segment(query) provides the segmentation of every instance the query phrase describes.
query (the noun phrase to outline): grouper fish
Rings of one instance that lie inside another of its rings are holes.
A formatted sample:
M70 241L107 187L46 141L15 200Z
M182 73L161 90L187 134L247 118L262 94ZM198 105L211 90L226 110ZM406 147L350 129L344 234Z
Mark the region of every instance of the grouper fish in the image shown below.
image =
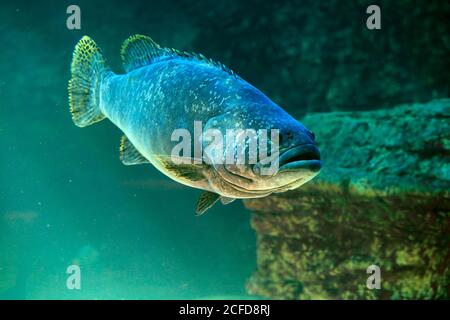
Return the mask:
M261 92L224 65L198 54L162 47L145 35L133 35L122 44L121 53L125 74L115 74L107 65L101 50L91 38L84 36L75 47L71 67L71 79L69 83L69 101L73 122L81 128L107 118L124 133L120 146L120 160L127 165L150 163L169 178L185 185L203 190L197 203L196 214L202 214L219 200L225 205L236 199L257 198L297 188L317 175L321 168L320 153L316 145L314 134ZM234 139L217 145L228 146L222 154L219 148L207 148L213 140L219 142L218 131L225 137L233 137L249 133L247 140ZM251 160L230 163L221 159L236 160L239 154L246 153L249 160L254 148L249 145L257 139L258 157ZM178 154L174 153L174 148L187 138L192 140L184 143ZM275 163L276 169L263 174L263 170ZM238 141L247 143L243 148Z

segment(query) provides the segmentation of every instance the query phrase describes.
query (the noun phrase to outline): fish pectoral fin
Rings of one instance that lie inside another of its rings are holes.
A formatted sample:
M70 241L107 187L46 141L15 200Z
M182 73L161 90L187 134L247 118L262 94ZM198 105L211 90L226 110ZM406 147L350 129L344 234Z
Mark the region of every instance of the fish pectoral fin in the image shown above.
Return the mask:
M196 214L198 216L203 214L204 213L216 203L221 197L219 194L213 192L205 191L200 195L200 197L197 203Z
M124 134L121 139L120 150L120 158L123 164L126 165L134 165L139 164L150 163L149 162L135 147L128 139Z
M180 178L184 178L191 181L200 181L205 179L205 176L203 175L202 168L198 166L188 165L176 165L170 170L173 172Z
M226 205L234 201L235 200L236 200L235 198L221 197L221 199L220 199L223 205Z
M182 163L178 164L174 163L173 156L168 156L154 155L154 158L161 163L165 170L174 174L180 178L186 179L190 181L200 181L205 180L205 176L203 172L204 172L205 168L203 165L197 164L186 164Z

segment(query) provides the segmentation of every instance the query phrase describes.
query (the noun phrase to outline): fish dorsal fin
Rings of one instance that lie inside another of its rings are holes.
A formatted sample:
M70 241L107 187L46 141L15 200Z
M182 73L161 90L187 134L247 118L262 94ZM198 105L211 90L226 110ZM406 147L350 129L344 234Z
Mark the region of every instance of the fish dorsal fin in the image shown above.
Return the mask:
M218 194L213 192L205 191L200 195L199 201L198 199L196 210L196 214L197 216L201 215L214 205L220 198L221 196Z
M121 139L120 150L120 158L123 164L128 165L134 165L139 164L150 163L149 162L135 147L128 139L124 134Z
M124 42L121 49L121 55L124 68L128 72L150 64L156 59L161 57L194 59L209 64L226 72L233 76L237 77L237 75L230 69L221 63L207 58L203 54L191 53L175 49L162 47L159 45L148 36L136 34L130 37L126 40Z
M137 34L130 37L126 40L124 42L121 49L121 55L124 68L128 72L133 70L147 65L151 63L155 59L162 56L167 56L171 53L166 49L160 46L148 36L141 35Z

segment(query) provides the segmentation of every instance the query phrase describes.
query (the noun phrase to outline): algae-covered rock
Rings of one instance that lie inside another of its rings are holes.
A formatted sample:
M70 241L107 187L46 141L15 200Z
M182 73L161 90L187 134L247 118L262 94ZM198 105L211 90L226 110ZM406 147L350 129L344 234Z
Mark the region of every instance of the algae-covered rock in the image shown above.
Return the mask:
M404 105L395 108L370 112L348 112L313 114L306 116L302 121L306 126L315 132L322 152L324 167L317 181L331 182L340 184L351 180L352 185L360 189L376 189L380 191L393 192L397 189L401 192L409 191L436 192L450 190L450 99L442 99L423 104Z
M446 99L423 104L406 105L388 110L354 113L345 112L309 115L301 120L316 133L325 166L318 178L296 190L265 198L245 201L246 207L253 211L251 224L257 233L258 249L258 270L247 283L249 293L277 299L433 299L450 297L450 169L449 165L450 145L450 100ZM367 289L366 282L369 275L366 271L371 264L381 268L381 289Z

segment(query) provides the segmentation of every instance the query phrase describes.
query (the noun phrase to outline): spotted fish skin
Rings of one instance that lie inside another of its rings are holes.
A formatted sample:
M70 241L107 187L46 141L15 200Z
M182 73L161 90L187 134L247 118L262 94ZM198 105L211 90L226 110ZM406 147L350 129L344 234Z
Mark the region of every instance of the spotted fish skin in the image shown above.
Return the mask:
M123 131L125 136L122 142L122 161L126 164L151 163L169 177L181 183L215 193L220 196L204 197L206 205L210 205L208 198L217 201L222 195L222 203L230 203L228 199L262 197L274 192L281 192L304 183L316 175L321 166L318 159L314 170L303 170L303 176L293 176L292 169L287 173L271 179L266 177L256 178L250 167L231 174L227 168L202 164L175 167L170 164L170 156L175 143L171 138L175 129L185 129L193 134L195 122L202 122L203 130L217 129L224 133L228 129L278 129L284 139L279 148L285 150L301 145L315 145L312 133L256 88L221 64L207 59L203 56L161 47L147 37L138 35L129 38L122 47L122 56L127 74L116 74L108 68L101 52L92 39L84 36L76 46L72 63L72 78L69 84L69 98L73 119L76 125L83 127L107 118Z
M229 110L242 99L237 93L243 91L244 81L202 61L177 58L156 60L151 64L130 72L124 75L111 75L107 77L101 87L100 107L105 115L122 130L138 149L142 151L145 156L151 159L153 155L169 155L174 145L170 138L173 131L179 128L184 128L193 133L194 120L206 123L212 118Z

